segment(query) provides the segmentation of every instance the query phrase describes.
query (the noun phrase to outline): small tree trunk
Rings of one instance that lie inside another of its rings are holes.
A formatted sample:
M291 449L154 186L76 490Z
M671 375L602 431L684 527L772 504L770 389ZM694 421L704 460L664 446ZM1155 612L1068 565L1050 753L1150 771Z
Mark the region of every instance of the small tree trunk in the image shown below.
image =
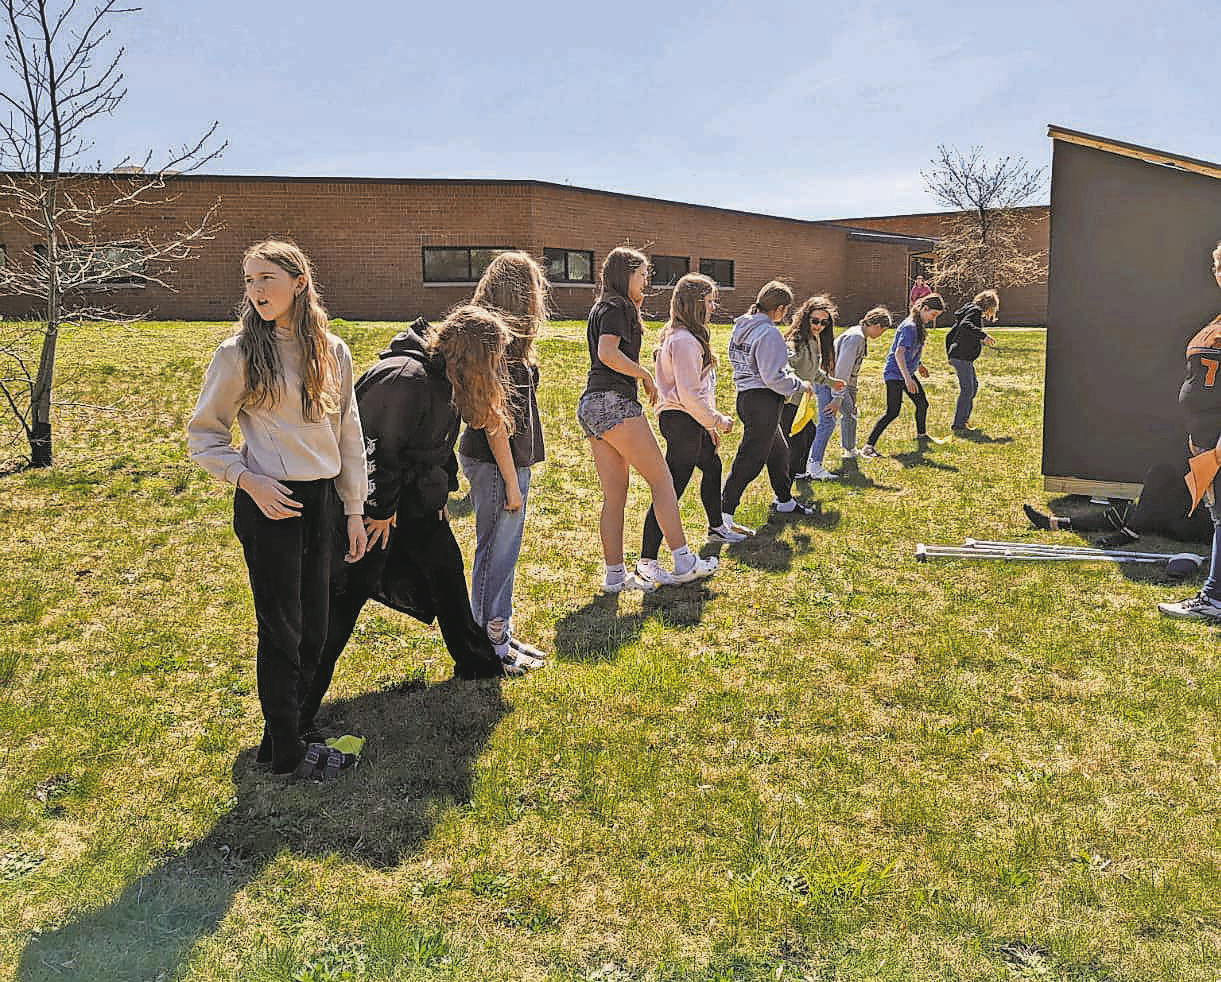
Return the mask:
M44 211L48 264L46 323L37 374L31 395L31 405L29 438L31 455L31 467L48 467L53 464L51 414L55 360L61 312L58 241L53 220L57 188L52 181L45 199Z

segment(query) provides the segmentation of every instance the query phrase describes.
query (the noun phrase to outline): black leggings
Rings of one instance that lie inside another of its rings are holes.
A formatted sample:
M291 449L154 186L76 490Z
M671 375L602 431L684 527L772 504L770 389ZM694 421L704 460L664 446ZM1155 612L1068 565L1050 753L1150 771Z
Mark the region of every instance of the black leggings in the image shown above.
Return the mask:
M916 382L917 390L915 394L908 392L904 381L886 380L886 411L875 423L866 442L870 446L876 447L876 442L885 430L900 414L903 395L907 395L915 407L915 423L918 437L927 433L927 415L929 403L922 385L917 378Z
M805 472L811 448L813 444L817 427L817 414L796 434L791 434L791 428L801 403L786 403L782 410L780 425L790 447L790 477L794 478L799 474Z
M710 529L721 525L720 494L722 464L710 434L694 417L682 410L665 410L658 415L659 428L666 442L666 462L673 480L676 497L681 498L696 468L701 471L700 494ZM646 515L642 539L641 558L657 559L663 536L651 505Z
M766 465L771 486L777 500L783 503L791 500L790 456L788 443L779 425L784 402L784 397L770 389L750 389L738 393L736 403L738 414L743 423L743 435L724 486L721 505L722 511L728 514L734 514L746 488Z
M400 516L391 532L389 548L372 547L361 561L347 566L337 555L330 584L328 629L317 666L300 707L302 728L311 726L333 678L336 663L350 638L364 605L372 599L429 624L436 618L448 650L455 663L455 675L462 678L498 677L502 670L484 628L476 623L472 614L462 554L448 522L434 513L423 516Z
M328 603L335 521L341 510L332 479L300 482L282 481L302 507L295 518L268 519L245 490L235 491L233 528L241 544L248 569L258 629L256 672L258 696L265 722L264 750L276 772L291 771L302 759L307 748L299 736L303 704L321 657L328 626Z

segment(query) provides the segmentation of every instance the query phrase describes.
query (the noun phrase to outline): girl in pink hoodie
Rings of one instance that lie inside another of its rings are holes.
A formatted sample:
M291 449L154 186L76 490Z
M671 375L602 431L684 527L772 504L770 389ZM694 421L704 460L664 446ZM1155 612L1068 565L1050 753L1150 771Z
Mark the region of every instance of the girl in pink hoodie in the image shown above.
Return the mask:
M666 459L677 497L681 497L697 468L701 471L700 494L707 515L709 540L724 542L739 542L746 537L724 524L721 514L720 493L722 466L717 450L721 434L731 431L733 420L715 408L716 359L711 350L708 323L716 307L717 288L713 280L703 275L687 274L676 283L671 301L670 317L663 329L659 348L655 352L655 378L659 396L656 406L659 427L666 442ZM637 577L648 582L656 578L662 533L651 507L646 515Z

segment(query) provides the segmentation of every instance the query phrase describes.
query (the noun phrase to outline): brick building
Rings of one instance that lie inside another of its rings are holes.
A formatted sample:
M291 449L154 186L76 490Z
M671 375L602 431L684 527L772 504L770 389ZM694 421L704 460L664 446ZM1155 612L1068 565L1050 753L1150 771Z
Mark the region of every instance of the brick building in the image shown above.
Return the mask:
M648 251L655 269L653 295L646 302L647 313L659 317L669 308L666 286L687 271L706 272L722 285L721 312L731 317L745 311L764 282L781 277L802 297L825 291L836 299L847 324L877 302L904 311L913 258L930 252L938 225L934 215L827 222L807 221L532 181L305 178L188 175L170 178L169 201L145 209L140 218L144 226L175 228L197 219L217 200L223 228L201 254L173 279L174 292L153 285L115 284L104 301L117 309L171 319L228 319L241 297L240 257L248 244L265 237L291 238L309 253L331 315L351 319L404 320L420 314L432 318L468 297L490 255L503 248L518 248L545 259L556 317L584 319L592 301L601 264L608 250L625 243ZM11 262L35 246L20 227L0 225L0 245ZM1046 291L1024 311L1008 301L1005 313L1041 323ZM0 313L19 316L28 305L12 297L0 299ZM121 247L124 231L116 228L109 236Z

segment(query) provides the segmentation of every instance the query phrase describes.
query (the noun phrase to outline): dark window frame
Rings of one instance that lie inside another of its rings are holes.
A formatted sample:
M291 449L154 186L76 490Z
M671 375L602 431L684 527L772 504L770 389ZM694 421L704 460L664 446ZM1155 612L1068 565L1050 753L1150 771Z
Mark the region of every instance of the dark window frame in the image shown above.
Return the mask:
M476 252L485 251L497 254L508 251L515 251L516 247L512 246L493 246L483 245L461 246L437 245L423 245L421 249L421 276L423 284L438 285L461 285L478 282L482 273L478 277L473 273L472 254ZM430 279L427 274L427 255L430 251L461 252L466 252L467 279Z
M720 289L734 289L736 272L735 261L731 259L721 259L705 257L700 257L700 274L707 276L715 281ZM729 272L728 282L723 282L715 276L711 269L711 264L728 264Z
M649 260L652 274L651 285L657 288L666 289L673 288L681 277L690 273L691 261L691 256L663 255L650 255ZM658 281L657 272L657 264L658 260L677 263L681 262L684 268L676 276L668 277L665 282Z
M548 281L553 284L562 285L594 285L594 250L571 249L563 247L544 247L543 252L544 264L548 271ZM580 254L587 257L589 273L588 277L583 279L571 277L569 258L571 254ZM562 278L552 278L549 271L549 263L553 256L547 255L550 253L555 254L562 253L564 261L564 274Z

